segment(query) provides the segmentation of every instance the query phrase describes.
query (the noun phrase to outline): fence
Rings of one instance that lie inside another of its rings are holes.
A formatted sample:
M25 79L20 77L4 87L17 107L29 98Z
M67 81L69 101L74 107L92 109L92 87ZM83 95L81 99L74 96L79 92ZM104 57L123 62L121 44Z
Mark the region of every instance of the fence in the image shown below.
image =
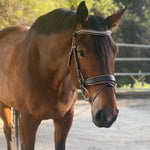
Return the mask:
M134 63L139 62L146 62L150 61L150 57L133 57L129 58L125 57L117 57L116 59L116 63L121 62L129 62L133 63L134 61ZM116 77L135 76L140 76L144 75L146 76L150 76L150 72L126 72L122 73L120 72L116 72L115 75ZM143 49L150 50L150 45L145 45L133 44L129 44L117 43L117 46L120 47L136 48L140 48L141 51ZM144 91L148 91L146 90L150 91L150 86L147 88L128 88L128 90L137 90L142 91L140 90ZM121 89L122 90L127 90L126 88L117 88L117 90Z

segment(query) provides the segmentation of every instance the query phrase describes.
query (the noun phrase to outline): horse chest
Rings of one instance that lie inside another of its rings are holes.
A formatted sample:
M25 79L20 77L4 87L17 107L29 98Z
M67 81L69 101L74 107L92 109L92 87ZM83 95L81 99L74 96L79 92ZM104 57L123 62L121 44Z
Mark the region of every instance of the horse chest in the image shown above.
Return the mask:
M57 99L53 101L48 100L50 101L48 102L44 102L39 105L38 106L38 102L35 104L30 105L30 109L29 107L31 113L37 118L42 119L40 120L49 119L62 118L65 114L70 108L72 105L74 101L73 99L68 100L68 102L66 103L62 102L64 101L58 100Z
M46 119L62 118L65 114L70 108L74 103L76 97L76 93L77 94L75 89L71 89L70 91L69 89L67 93L63 92L58 96L58 94L56 93L51 94L47 97L40 98L36 99L37 98L31 99L29 99L24 107L26 107L26 109L30 109L29 110L36 118L40 118L41 120Z

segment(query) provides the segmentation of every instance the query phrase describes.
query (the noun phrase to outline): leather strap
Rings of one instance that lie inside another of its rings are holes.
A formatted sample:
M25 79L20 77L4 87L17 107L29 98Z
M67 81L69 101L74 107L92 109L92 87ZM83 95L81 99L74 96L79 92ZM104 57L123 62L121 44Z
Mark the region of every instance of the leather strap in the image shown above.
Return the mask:
M110 83L115 84L115 77L113 75L107 74L109 75L102 75L90 78L86 79L86 81L84 82L86 86L90 86L102 84L105 84L109 82Z

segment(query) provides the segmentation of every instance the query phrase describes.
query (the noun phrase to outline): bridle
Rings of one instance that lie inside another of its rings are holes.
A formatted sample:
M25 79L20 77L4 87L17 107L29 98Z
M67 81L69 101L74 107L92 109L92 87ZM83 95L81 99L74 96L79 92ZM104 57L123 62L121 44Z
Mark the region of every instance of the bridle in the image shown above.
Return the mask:
M70 52L68 64L68 65L70 69L70 66L72 55L74 55L75 62L77 71L77 75L79 84L79 88L82 90L84 90L83 96L85 100L89 101L92 105L93 103L96 98L105 87L111 87L115 88L115 83L116 83L114 75L109 74L96 76L97 77L93 77L86 79L84 78L82 73L81 73L79 64L77 55L77 51L76 36L79 35L84 34L88 35L103 36L109 36L111 35L111 31L99 31L87 29L85 30L80 30L76 31L73 33L72 46L71 52ZM100 84L104 84L98 91L94 97L93 98L91 97L89 92L87 88L85 87L89 86L100 85ZM84 93L86 92L88 96L86 97Z

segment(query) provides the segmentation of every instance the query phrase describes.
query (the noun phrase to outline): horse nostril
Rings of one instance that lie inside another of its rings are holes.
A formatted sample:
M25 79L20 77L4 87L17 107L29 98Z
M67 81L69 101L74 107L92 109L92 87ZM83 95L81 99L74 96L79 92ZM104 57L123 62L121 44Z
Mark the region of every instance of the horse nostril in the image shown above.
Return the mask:
M98 111L96 115L96 121L100 122L104 122L103 123L107 121L107 120L104 109L102 109Z

